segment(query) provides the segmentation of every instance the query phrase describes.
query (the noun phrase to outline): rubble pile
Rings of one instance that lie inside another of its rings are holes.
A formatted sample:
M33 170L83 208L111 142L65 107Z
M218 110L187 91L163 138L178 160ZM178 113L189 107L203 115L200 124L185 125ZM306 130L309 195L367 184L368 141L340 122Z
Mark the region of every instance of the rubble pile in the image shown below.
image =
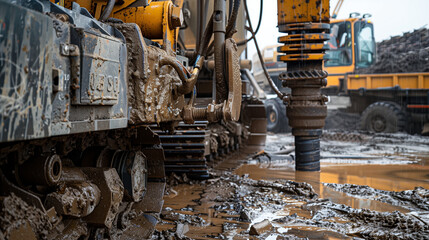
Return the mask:
M385 73L418 72L429 72L429 29L425 28L421 28L411 32L407 32L400 36L395 36L387 40L377 43L377 57L375 64L368 68L358 70L359 73Z
M361 198L376 200L382 202L388 203L395 206L400 206L404 208L408 209L412 211L429 211L429 190L422 187L415 187L415 189L411 190L402 191L398 192L375 189L365 185L346 184L326 183L324 185L328 187L332 188L337 191L346 193L349 195Z
M346 239L351 236L361 239L427 239L421 236L428 236L429 232L426 215L422 217L418 214L422 210L426 214L428 190L423 188L408 191L392 192L373 189L367 186L361 186L346 184L325 184L332 188L362 198L372 198L377 201L388 202L394 205L407 206L413 214L402 213L397 211L389 212L379 212L367 209L361 209L335 203L327 199L320 198L309 183L305 183L279 179L274 181L262 180L254 180L247 177L235 175L229 172L216 172L211 179L190 185L189 191L193 186L201 190L187 207L181 209L177 203L171 204L179 209L165 207L161 215L162 227L154 235L152 239L164 239L187 240L196 238L223 239L234 237L234 239L262 239L277 237L274 239L319 239L323 236L328 236L337 239ZM275 216L279 212L288 213L288 216Z

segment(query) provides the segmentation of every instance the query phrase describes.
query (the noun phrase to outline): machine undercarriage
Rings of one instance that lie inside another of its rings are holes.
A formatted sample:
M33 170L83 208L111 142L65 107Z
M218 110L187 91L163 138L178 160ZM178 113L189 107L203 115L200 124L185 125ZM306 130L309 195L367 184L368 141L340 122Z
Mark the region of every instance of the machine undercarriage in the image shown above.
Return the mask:
M244 147L256 151L264 147L266 135L266 117L264 105L258 96L259 87L249 71L251 64L241 57L248 41L243 31L248 28L254 37L246 3L241 7L241 0L188 1L112 0L20 0L14 1L0 0L0 179L0 239L145 239L151 237L162 210L166 173L185 174L193 178L208 178L210 161L221 158ZM326 108L320 89L324 82L325 74L320 68L323 57L324 26L310 21L327 21L327 1L306 1L301 10L316 13L310 18L297 21L279 14L281 30L289 35L280 39L285 45L283 51L291 55L293 59L283 58L292 67L281 77L292 90L292 95L278 94L288 106L297 146L297 170L319 170L319 129L323 127ZM279 8L283 14L297 7L280 1ZM301 43L309 40L309 45Z
M241 79L238 47L232 37L235 18L209 20L204 34L198 40L199 50L179 43L179 27L189 20L188 8L180 1L54 1L41 0L21 1L8 1L0 0L0 57L1 105L0 162L1 170L0 201L0 239L106 239L145 239L151 236L162 208L166 173L186 174L194 178L208 178L208 161L247 146L263 147L265 140L265 112L262 102L253 96L248 82ZM225 14L226 5L215 1L216 14ZM210 42L214 51L209 54ZM233 6L237 16L238 7ZM223 67L214 67L221 62Z

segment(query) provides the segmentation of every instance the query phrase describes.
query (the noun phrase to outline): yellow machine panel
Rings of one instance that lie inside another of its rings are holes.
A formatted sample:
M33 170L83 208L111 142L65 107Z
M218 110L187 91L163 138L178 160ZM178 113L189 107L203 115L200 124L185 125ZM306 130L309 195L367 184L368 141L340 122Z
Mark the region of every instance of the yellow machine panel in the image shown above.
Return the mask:
M279 25L294 23L311 22L329 22L330 17L329 12L329 0L305 0L307 1L299 0L294 0L290 1L278 0L278 21ZM291 8L294 11L290 11Z

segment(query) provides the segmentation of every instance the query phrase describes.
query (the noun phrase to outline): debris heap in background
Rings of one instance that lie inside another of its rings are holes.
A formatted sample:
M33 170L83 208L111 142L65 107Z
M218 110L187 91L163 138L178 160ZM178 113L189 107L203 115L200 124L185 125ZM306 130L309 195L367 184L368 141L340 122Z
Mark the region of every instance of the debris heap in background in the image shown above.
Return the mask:
M375 64L368 68L358 70L357 73L390 73L413 72L429 72L429 29L425 28L420 28L420 29L405 33L401 36L395 36L387 40L377 43L377 58Z

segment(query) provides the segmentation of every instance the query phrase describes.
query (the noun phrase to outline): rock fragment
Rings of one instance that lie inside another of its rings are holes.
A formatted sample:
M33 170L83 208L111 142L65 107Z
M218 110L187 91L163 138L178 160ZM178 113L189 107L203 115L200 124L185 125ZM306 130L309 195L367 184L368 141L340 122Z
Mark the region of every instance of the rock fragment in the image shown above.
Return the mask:
M249 215L248 211L244 210L242 211L241 211L239 219L241 220L239 221L246 222L251 222L251 219Z
M264 232L271 231L273 227L270 221L266 219L260 222L253 224L250 229L249 234L252 235L260 235L264 233Z
M176 235L180 238L183 238L185 234L189 231L189 225L187 224L178 223L176 227L176 233L175 231Z

